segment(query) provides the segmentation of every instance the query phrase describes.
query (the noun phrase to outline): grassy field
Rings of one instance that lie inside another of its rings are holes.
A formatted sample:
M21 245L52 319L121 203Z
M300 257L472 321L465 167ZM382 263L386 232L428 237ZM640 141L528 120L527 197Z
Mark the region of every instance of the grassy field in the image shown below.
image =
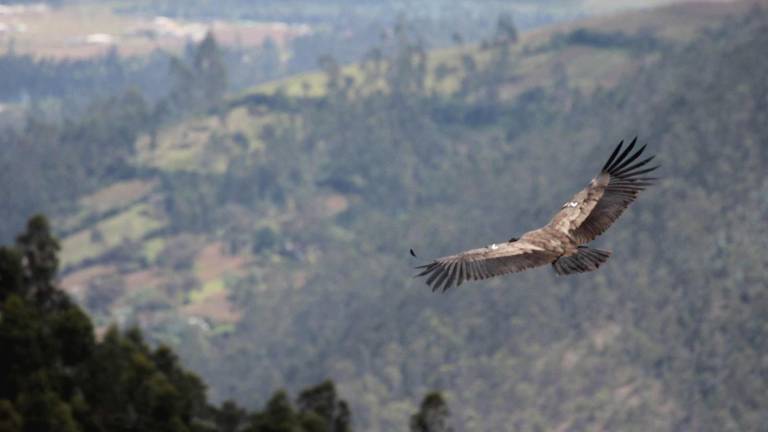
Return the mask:
M188 40L200 40L208 29L213 29L222 44L238 44L244 46L260 46L268 37L280 45L292 38L306 33L310 29L305 26L288 26L272 23L243 23L231 21L197 22L147 16L118 14L114 10L120 7L120 2L97 2L93 1L66 5L61 7L48 7L41 4L35 6L7 8L0 17L0 50L7 50L12 45L15 52L41 57L63 59L84 58L102 55L115 47L122 54L128 56L142 55L156 49L181 52Z
M146 234L162 227L166 224L164 217L152 205L145 203L138 203L119 213L101 220L90 227L79 231L65 238L62 244L64 252L62 265L66 267L103 254L112 249L129 241L141 241Z

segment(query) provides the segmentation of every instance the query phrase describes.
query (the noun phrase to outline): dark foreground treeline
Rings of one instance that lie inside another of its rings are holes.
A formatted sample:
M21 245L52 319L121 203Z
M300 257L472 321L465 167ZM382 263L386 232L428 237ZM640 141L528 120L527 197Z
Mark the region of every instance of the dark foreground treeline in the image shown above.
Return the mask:
M276 392L261 411L248 412L229 401L215 407L206 399L206 386L197 376L182 367L176 354L168 346L150 347L137 327L124 332L112 326L100 337L96 337L91 319L56 285L59 245L43 215L29 219L25 232L18 236L15 245L0 247L0 389L0 432L147 431L351 432L352 416L346 402L337 395L333 382L327 381L301 392L294 402L284 391ZM432 393L425 398L421 410L411 418L412 431L435 431L444 426L449 413L439 394Z

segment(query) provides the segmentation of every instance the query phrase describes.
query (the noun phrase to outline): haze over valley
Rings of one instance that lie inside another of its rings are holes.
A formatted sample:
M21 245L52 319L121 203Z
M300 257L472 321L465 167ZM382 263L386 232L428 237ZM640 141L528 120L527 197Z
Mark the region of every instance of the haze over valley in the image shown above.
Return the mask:
M99 406L101 388L83 372L109 361L136 388L157 395L194 395L146 409L148 429L260 431L400 431L762 430L768 387L768 301L764 221L768 216L768 183L763 175L768 158L768 5L765 1L679 2L628 2L620 9L606 1L462 2L225 1L215 8L205 1L123 1L0 4L0 148L0 240L0 351L12 346L46 346L21 324L39 317L40 334L78 334L91 347L59 363L30 367L0 382L0 420L20 418L17 430L50 430L34 421L34 388L45 388L56 413L72 420L72 431L143 427L142 400L165 400L122 389L132 399ZM435 257L506 240L542 225L597 173L618 142L637 136L662 165L656 182L593 246L614 251L599 271L558 278L548 267L469 284L435 295L412 268ZM40 254L58 258L58 264L35 270L30 263ZM12 351L4 370L29 354ZM59 326L58 316L76 316L77 325ZM63 306L57 300L60 288L74 304ZM121 363L115 359L143 357L149 363ZM164 394L159 374L174 388Z

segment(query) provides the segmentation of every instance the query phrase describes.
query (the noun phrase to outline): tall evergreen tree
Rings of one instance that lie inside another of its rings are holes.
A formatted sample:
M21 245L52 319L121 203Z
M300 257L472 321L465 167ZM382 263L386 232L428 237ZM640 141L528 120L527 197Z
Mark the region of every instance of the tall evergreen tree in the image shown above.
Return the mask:
M265 409L261 412L254 415L251 420L251 426L246 430L249 432L302 432L301 424L295 410L290 401L289 397L285 391L277 391L267 403Z
M173 85L169 98L170 104L174 109L181 112L207 109L219 102L226 92L228 85L228 74L222 51L212 32L208 32L203 40L197 45L190 47L187 61L177 57L171 57L170 72Z
M209 31L198 46L195 53L193 61L193 66L196 76L197 83L202 91L203 100L212 103L218 102L224 95L227 89L228 83L227 71L221 50L214 36L213 32Z
M307 430L313 432L349 432L351 429L351 418L349 409L345 401L338 398L333 381L327 380L322 383L314 387L305 390L298 396L297 403L300 412L305 418L304 424Z
M53 237L47 219L42 215L35 215L28 222L26 231L17 238L17 246L23 257L23 278L28 290L27 295L35 300L40 305L51 303L58 294L54 285L54 280L59 264L58 254L60 247L58 240Z
M410 424L410 432L450 432L453 430L449 425L450 411L445 401L439 392L431 392L426 395L422 401L418 412L411 417Z
M219 408L214 410L214 420L220 432L237 432L241 430L247 419L247 412L236 404L235 401L227 400Z

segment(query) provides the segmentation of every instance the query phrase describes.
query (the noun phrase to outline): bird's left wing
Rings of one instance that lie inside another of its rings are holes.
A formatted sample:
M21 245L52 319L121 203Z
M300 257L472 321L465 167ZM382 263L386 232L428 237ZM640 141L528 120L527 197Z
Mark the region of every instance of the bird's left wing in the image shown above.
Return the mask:
M424 270L415 277L428 276L426 283L431 286L433 291L440 289L444 291L454 285L459 286L466 280L480 280L508 273L518 272L526 269L551 263L558 257L554 253L523 240L486 247L469 250L458 254L439 258L428 264L416 268Z
M655 157L651 157L635 162L643 152L645 145L632 154L637 138L635 138L625 150L621 152L623 142L620 142L600 172L586 188L576 194L555 216L549 225L571 236L579 244L587 243L603 233L624 211L637 197L641 191L652 184L657 179L643 176L659 167L644 167Z

